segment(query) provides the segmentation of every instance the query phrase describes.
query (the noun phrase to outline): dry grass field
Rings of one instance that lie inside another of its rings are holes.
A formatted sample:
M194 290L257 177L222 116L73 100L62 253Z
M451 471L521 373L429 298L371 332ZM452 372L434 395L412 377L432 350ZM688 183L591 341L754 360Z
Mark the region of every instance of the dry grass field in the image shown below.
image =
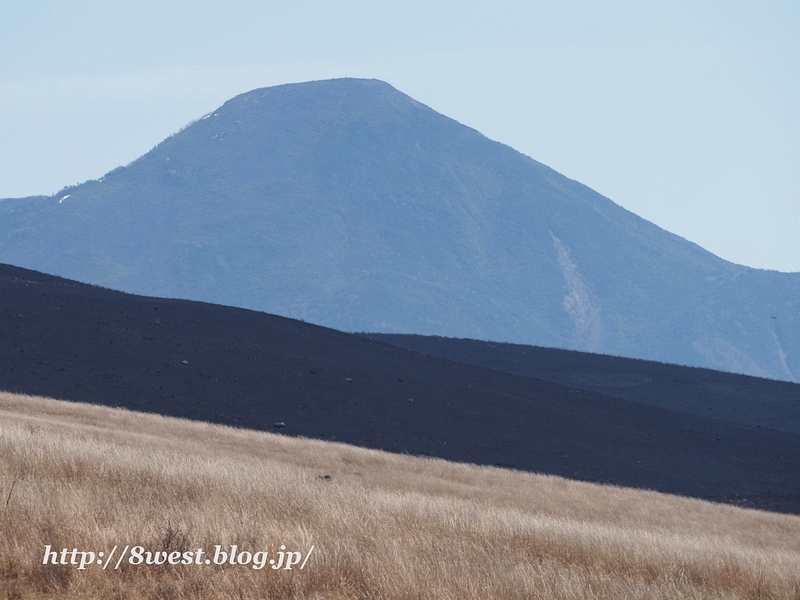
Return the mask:
M0 597L17 598L569 598L800 598L800 518L633 490L568 481L560 478L397 455L347 446L39 398L0 393ZM267 551L274 560L282 545L308 559L305 567L253 569L251 564L129 565L127 555L120 566L43 564L44 549L70 550L103 552L138 546L166 558L203 548L212 559L216 545L227 551L235 543L238 552Z

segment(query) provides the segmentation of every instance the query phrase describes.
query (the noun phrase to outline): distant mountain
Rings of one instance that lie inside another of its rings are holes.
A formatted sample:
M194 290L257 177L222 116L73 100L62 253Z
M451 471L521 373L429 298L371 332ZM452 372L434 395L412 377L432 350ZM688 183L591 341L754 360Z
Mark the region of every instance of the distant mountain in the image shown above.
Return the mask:
M265 88L240 95L173 136L133 163L100 179L64 189L55 196L0 200L0 261L135 293L202 300L271 312L349 331L401 332L496 340L582 350L714 368L795 381L800 375L800 275L751 269L729 263L627 211L583 185L436 112L380 81L344 79Z

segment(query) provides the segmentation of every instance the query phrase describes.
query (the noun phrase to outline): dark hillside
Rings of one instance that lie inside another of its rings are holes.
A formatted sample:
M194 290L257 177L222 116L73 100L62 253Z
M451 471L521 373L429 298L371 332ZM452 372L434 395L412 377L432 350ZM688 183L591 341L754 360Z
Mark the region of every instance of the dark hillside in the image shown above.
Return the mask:
M256 89L236 97L163 142L133 163L53 196L0 201L0 261L133 293L198 300L270 312L343 330L440 335L558 347L713 368L794 381L800 377L800 275L761 271L731 264L633 214L590 189L375 80L342 79Z
M744 425L764 427L800 434L800 384L784 382L699 368L683 367L669 364L573 351L474 340L398 334L363 334L365 337L442 358L541 379L689 414L693 414Z
M614 483L800 514L800 435L735 425L658 408L555 383L433 357L302 322L251 311L195 302L132 296L8 266L0 266L0 389L116 406L316 438L339 440L363 446L484 464L496 464L590 481Z

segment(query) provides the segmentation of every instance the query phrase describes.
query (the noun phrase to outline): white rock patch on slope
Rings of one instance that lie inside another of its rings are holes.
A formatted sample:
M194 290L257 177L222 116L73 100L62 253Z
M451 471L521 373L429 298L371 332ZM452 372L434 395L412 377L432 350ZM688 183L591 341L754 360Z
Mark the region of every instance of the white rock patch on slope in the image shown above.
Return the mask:
M575 264L571 259L569 249L550 231L551 236L557 253L557 261L565 281L566 294L563 300L562 306L574 324L575 330L574 338L577 348L581 350L594 351L602 351L603 326L601 318L600 300L591 290L581 276Z

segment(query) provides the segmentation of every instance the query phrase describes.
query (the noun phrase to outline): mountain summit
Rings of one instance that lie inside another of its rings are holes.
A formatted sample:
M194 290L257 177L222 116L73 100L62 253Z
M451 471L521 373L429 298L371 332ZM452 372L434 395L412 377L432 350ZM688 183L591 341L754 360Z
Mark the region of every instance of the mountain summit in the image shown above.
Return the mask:
M402 332L496 340L583 350L721 369L794 381L800 376L800 275L752 269L729 263L633 214L590 189L375 80L339 79L265 88L242 94L180 131L131 164L52 196L0 200L0 261L133 293L193 299L261 310L349 331Z

